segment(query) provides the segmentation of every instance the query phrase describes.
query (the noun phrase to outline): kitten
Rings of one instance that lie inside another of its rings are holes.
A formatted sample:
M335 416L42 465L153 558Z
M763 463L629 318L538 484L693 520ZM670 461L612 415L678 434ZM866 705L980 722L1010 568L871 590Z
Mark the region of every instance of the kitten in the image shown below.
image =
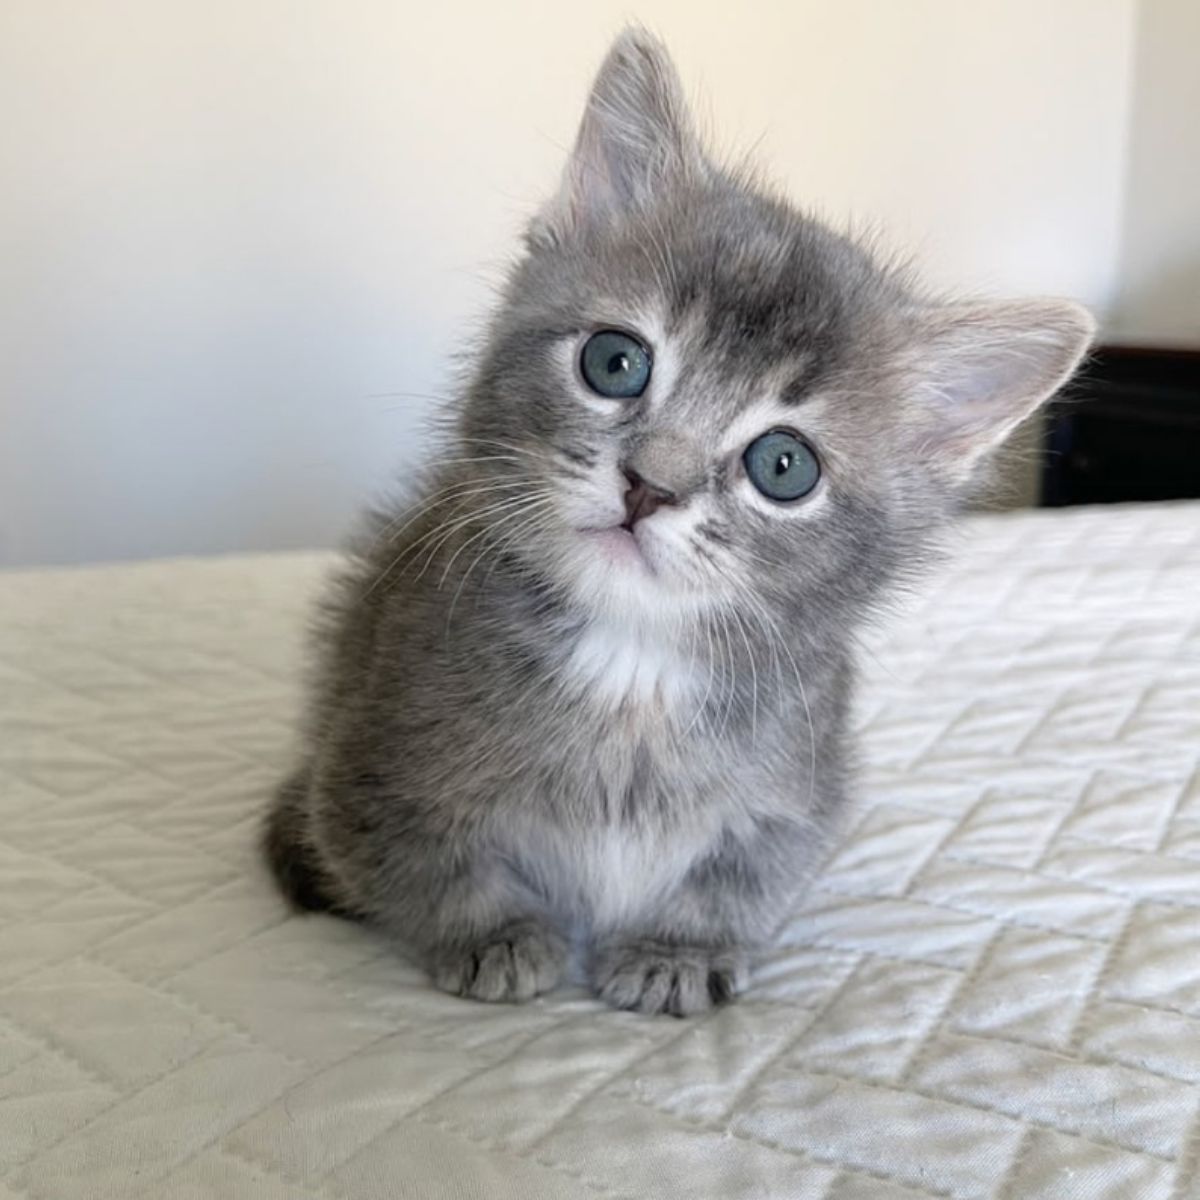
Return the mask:
M303 760L271 812L264 844L282 888L297 905L362 918L422 956L439 988L488 1001L525 1001L560 980L572 934L585 940L594 989L617 1008L688 1015L728 1000L747 986L749 953L772 935L835 826L847 793L853 634L891 582L918 566L965 493L978 459L1067 379L1094 329L1087 313L1066 301L940 304L918 294L903 275L704 154L664 48L640 30L620 35L598 75L560 191L534 221L418 503L380 518L333 595Z

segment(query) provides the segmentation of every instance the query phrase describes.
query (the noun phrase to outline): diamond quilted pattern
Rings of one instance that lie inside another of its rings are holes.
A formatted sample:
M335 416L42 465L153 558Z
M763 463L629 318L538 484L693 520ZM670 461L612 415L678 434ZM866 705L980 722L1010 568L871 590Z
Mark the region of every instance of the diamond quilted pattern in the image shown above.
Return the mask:
M146 985L125 979L109 968L78 957L27 978L5 991L5 1008L13 1019L115 1087L132 1090L194 1057L224 1031L217 1021L179 1002L177 998L150 990Z
M0 575L0 1200L246 1200L501 1199L719 1197L723 1200L1200 1200L1200 505L1165 505L974 519L944 576L870 636L858 719L866 755L859 811L760 968L745 1002L698 1022L651 1021L605 1011L576 987L521 1008L474 1006L434 993L417 969L365 932L324 918L292 918L272 891L253 852L256 817L286 761L296 716L303 622L327 556L283 555Z
M85 884L37 912L15 919L8 917L0 927L0 987L40 967L57 962L84 951L115 931L126 928L146 915L150 908L146 903L122 893L104 884L90 885Z
M117 1089L95 1078L74 1061L47 1047L0 1076L0 1129L5 1133L0 1145L0 1168L8 1172L76 1131L120 1098Z
M947 1023L951 1029L977 1036L986 1035L1061 1050L1068 1050L1087 997L1106 961L1105 944L1049 931L1011 926L1001 929L956 999L953 1018Z
M943 1033L930 1048L911 1081L919 1090L1036 1124L1055 1127L1098 1142L1173 1159L1181 1154L1192 1118L1194 1102L1190 1088L1180 1082L1108 1064L1094 1063L995 1038L977 1039Z
M1141 1157L1134 1157L1119 1151L1043 1129L1034 1129L1028 1134L1015 1163L1004 1194L1017 1200L1054 1200L1066 1196L1085 1196L1092 1200L1122 1200L1135 1197L1139 1200L1165 1200L1172 1195L1173 1172L1168 1164ZM1045 1163L1054 1163L1053 1170L1046 1170Z
M13 1184L32 1195L47 1198L74 1195L100 1197L157 1194L157 1181L210 1143L222 1138L296 1081L303 1069L279 1056L233 1037L218 1042L139 1088L129 1090L72 1133L53 1142L11 1176Z
M999 1113L955 1103L908 1089L868 1084L856 1078L811 1072L771 1073L745 1099L729 1125L735 1133L844 1170L901 1182L918 1194L960 1197L986 1196L997 1165L1006 1162L1019 1151L1022 1124Z

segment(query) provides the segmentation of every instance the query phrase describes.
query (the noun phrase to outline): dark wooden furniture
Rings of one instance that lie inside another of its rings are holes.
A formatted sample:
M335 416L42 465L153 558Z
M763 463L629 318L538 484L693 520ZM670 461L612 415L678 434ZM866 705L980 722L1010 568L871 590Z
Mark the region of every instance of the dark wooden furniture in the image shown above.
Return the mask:
M1157 500L1200 497L1200 350L1108 345L1099 348L1074 380L1050 406L1047 417L1040 503L1046 506Z

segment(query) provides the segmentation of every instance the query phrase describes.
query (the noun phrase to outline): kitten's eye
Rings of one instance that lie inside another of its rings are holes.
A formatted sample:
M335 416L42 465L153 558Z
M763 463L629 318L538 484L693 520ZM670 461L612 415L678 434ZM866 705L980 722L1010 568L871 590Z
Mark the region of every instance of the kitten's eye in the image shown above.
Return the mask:
M786 430L773 430L759 437L748 446L743 456L743 463L748 477L758 491L771 500L782 502L797 500L811 492L820 478L820 465L815 453L798 435Z
M651 358L649 350L630 335L616 330L606 330L594 334L584 345L580 362L580 371L587 385L598 394L608 398L621 399L638 397L644 392L651 374Z

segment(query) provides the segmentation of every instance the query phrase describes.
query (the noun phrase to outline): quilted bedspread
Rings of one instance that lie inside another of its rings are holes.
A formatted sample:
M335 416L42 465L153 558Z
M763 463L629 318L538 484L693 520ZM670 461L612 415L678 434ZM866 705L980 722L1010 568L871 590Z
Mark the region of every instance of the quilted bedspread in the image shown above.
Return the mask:
M0 587L0 1200L167 1197L189 1200L426 1200L707 1197L729 1200L1028 1200L1200 1198L1200 505L1170 505L974 518L939 582L873 637L858 714L866 752L859 811L739 1004L690 1023L607 1011L576 987L523 1007L489 1007L446 997L366 931L330 918L289 916L255 858L256 818L288 755L295 720L303 617L329 556L280 555L9 573Z

